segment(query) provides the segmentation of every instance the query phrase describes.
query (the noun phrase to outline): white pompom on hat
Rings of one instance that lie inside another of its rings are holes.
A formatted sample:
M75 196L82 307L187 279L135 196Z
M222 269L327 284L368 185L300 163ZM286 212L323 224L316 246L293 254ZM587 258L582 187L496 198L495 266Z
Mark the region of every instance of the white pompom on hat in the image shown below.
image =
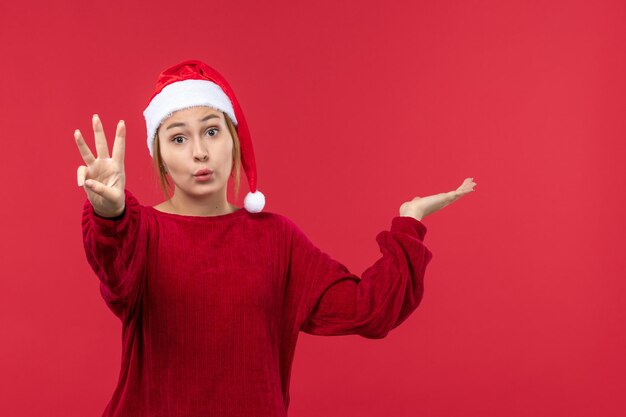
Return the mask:
M156 88L143 114L146 121L147 133L147 143L150 154L153 158L153 146L156 133L161 123L175 111L197 106L207 106L222 111L228 115L236 127L240 143L241 155L241 162L246 174L250 191L244 198L244 208L249 212L255 213L262 211L265 205L265 197L257 188L257 176L255 158L249 130L244 115L232 89L222 75L202 61L196 60L186 60L163 71L158 78Z

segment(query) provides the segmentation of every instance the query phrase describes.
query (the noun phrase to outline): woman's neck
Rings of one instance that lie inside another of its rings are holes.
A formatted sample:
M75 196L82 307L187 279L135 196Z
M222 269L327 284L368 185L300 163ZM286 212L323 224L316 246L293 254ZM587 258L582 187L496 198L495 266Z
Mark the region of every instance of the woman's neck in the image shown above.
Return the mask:
M206 196L201 198L197 198L190 196L179 190L175 190L175 192L171 199L164 202L162 208L166 211L175 214L194 216L215 216L228 214L236 211L240 209L229 203L226 199L225 195L218 195Z

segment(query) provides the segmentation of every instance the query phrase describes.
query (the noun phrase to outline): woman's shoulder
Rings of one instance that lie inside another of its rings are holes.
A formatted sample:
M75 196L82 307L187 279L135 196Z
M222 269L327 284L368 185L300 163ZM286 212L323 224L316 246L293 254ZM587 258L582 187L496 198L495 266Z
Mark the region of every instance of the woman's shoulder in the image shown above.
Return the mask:
M293 219L288 216L284 214L273 212L254 213L253 215L257 215L261 214L260 218L267 219L267 223L289 236L304 234L303 230Z
M168 201L167 200L163 202L156 205L152 206L152 208L158 211L166 213L171 213L169 206L170 206Z
M270 229L286 236L290 236L301 231L300 227L288 216L284 214L276 212L264 210L265 211L254 213L247 213L247 218L253 222L257 222L260 227ZM245 210L243 207L241 210Z
M290 219L286 216L280 213L271 211L264 210L260 212L254 213L247 213L250 219L259 221L265 223L269 225L283 225L288 227L292 223ZM240 209L246 211L244 207Z

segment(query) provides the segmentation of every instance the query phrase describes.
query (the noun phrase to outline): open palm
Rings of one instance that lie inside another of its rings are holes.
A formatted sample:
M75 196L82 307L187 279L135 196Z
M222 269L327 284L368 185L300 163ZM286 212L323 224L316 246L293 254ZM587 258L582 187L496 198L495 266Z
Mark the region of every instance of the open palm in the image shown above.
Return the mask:
M123 119L118 123L111 157L109 155L108 146L101 121L98 115L94 115L92 120L97 154L95 158L78 129L74 132L74 136L82 158L86 165L79 166L77 173L78 185L84 187L88 198L97 214L104 217L115 217L121 215L125 208L125 197L124 193L125 185L124 159L126 130Z
M415 196L412 200L406 202L401 205L399 215L402 216L410 216L420 220L424 217L433 213L441 209L467 194L475 191L473 186L477 185L473 180L473 176L465 179L461 185L455 190L424 197Z

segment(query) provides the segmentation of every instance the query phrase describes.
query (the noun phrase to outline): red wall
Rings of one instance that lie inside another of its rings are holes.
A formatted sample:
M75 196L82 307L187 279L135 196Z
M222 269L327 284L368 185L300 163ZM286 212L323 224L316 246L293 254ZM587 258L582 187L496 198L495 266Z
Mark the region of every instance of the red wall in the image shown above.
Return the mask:
M218 68L234 87L250 125L258 164L259 188L267 197L266 211L283 213L297 222L316 244L359 274L379 257L374 235L388 226L404 200L455 189L467 177L474 177L477 191L423 220L428 229L425 242L434 255L427 270L423 303L408 320L382 340L301 335L292 376L290 416L569 416L626 416L626 338L624 212L626 105L626 4L622 1L318 1L309 3L240 1L171 3L157 0L150 2L64 2L60 4L17 2L3 5L0 14L0 93L4 198L0 220L0 413L4 416L100 416L113 391L120 367L121 325L101 300L96 279L84 256L79 222L85 191L76 185L76 169L82 162L72 135L80 127L94 150L90 115L99 113L112 143L116 121L125 119L128 131L126 155L127 186L146 206L162 202L145 142L144 110L160 70L184 59L201 59Z

